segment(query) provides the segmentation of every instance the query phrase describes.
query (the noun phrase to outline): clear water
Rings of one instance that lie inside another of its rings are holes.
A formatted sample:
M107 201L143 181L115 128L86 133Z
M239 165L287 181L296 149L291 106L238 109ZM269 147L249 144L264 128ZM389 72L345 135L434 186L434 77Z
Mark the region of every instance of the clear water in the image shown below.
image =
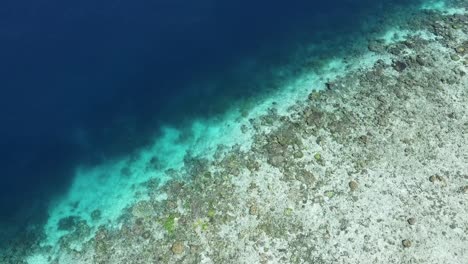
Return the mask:
M251 139L248 134L240 133L246 110L252 118L276 102L280 111L306 95L313 89L324 89L326 80L353 67L345 58L352 54L365 53L367 38L377 32L390 32L386 39L394 38L394 32L385 30L380 18L391 15L396 8L414 8L421 1L350 1L346 0L318 1L208 1L140 1L136 2L114 1L80 1L71 3L60 1L6 1L0 3L0 121L0 159L2 169L0 191L1 224L7 235L31 226L43 226L47 237L43 243L52 245L66 232L57 230L57 224L62 217L77 215L91 222L91 212L100 209L103 217L93 227L116 220L126 206L145 197L145 193L138 194L140 184L154 177L163 182L169 179L164 170L183 167L186 154L212 156L219 144L249 146ZM156 160L159 168L148 173L147 165ZM441 1L426 7L443 8ZM379 58L369 57L369 64Z

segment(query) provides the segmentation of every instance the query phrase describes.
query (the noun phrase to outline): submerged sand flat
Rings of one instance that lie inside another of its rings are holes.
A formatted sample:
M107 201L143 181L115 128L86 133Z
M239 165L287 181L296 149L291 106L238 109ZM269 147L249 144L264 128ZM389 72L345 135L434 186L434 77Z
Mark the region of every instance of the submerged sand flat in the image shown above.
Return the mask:
M165 184L159 179L149 177L142 185L143 198L126 207L117 224L107 225L103 223L94 231L90 223L106 217L96 210L89 220L68 216L51 223L63 230L55 245L44 243L50 240L45 231L44 241L25 249L18 249L3 257L2 263L277 263L468 263L468 15L463 12L468 6L464 1L454 1L448 9L442 4L430 5L397 31L404 34L387 34L386 40L369 40L370 53L356 60L372 57L372 65L355 69L322 85L324 89L310 88L311 93L284 111L273 102L265 115L249 117L253 113L245 113L240 137L248 137L250 144L218 149L210 158L188 155L184 158L184 168L165 170L169 181Z

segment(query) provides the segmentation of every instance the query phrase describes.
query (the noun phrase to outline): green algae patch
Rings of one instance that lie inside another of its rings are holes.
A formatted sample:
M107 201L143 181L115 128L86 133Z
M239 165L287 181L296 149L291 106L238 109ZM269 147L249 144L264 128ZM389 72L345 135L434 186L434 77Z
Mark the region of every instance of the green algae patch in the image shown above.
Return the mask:
M284 211L284 215L287 216L292 216L293 212L293 209L291 208L286 208Z
M217 214L216 213L215 209L212 208L208 210L207 216L210 218L215 218L213 217Z
M314 156L314 159L318 162L322 161L322 157L320 153L316 153Z
M173 234L174 230L175 232L176 224L176 220L177 220L175 216L173 215L169 215L167 218L163 219L162 223L163 227L167 232L169 234Z
M335 192L333 191L327 191L323 194L330 199L334 197L335 196Z
M208 229L208 222L204 221L206 220L201 219L197 219L194 223L193 225L194 229L196 229L200 228L200 230L205 231Z

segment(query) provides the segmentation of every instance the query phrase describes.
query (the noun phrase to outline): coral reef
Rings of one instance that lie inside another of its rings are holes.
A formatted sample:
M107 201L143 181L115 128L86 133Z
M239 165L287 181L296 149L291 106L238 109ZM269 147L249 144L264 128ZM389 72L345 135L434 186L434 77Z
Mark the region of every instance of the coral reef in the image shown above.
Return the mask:
M253 145L245 151L238 146L220 150L210 160L186 154L184 170L169 173L188 177L177 177L163 185L151 180L144 185L149 193L166 193L166 199L149 198L132 205L121 218L118 228L103 226L78 251L70 246L90 234L87 221L72 216L62 219L57 228L72 232L61 238L60 253L50 259L50 263L317 263L464 263L468 256L468 209L465 205L468 198L468 51L468 14L447 14L429 10L406 22L407 29L427 33L431 38L424 38L417 34L389 43L379 40L370 40L368 50L383 57L368 68L361 68L328 82L323 90L315 91L284 113L277 111L274 104L266 114L250 120L250 125L243 128L244 132L253 131ZM148 168L158 167L160 162L153 158ZM37 252L47 254L51 249L36 247ZM92 212L92 219L101 218L101 212ZM13 263L13 258L3 257L3 263ZM131 174L126 168L122 175Z

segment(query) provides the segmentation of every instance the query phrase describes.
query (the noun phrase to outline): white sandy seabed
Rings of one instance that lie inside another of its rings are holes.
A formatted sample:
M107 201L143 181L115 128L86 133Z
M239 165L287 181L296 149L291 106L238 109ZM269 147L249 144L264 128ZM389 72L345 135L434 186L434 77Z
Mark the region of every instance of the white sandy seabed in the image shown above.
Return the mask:
M290 106L303 99L314 89L321 89L325 88L325 83L354 70L369 68L379 59L389 62L390 58L370 52L347 62L340 58L330 58L320 72L308 72L292 80L282 88L265 98L253 108L249 110L248 118L242 116L240 107L234 107L223 115L209 120L195 120L191 126L188 133L169 127L164 127L162 136L156 139L153 145L141 150L139 154L119 160L114 160L93 168L78 168L72 184L67 194L50 204L49 218L44 228L46 237L40 245L51 246L57 254L59 238L68 232L56 230L60 219L70 216L78 216L89 223L94 232L101 225L108 225L118 228L117 220L125 208L145 198L145 189L141 184L151 179L157 178L163 183L171 179L164 171L171 168L177 170L183 168L184 162L184 157L188 151L194 156L201 156L211 159L219 144L229 148L235 145L240 145L242 149L248 149L252 142L252 134L241 132L241 127L248 124L248 119L265 114L273 104L279 113L285 113ZM387 44L404 39L409 36L418 35L423 38L432 38L431 34L424 32L413 32L398 28L389 28L381 34L381 38ZM431 9L449 13L462 13L466 10L450 8L445 5L444 1L426 1L420 9ZM40 255L33 255L26 260L30 264L37 264L48 263L46 256ZM148 173L147 166L154 157L164 166L158 170L152 170ZM101 214L100 220L91 220L91 213L95 210L99 210ZM131 177L122 177L122 170L129 170ZM76 249L80 250L80 245L76 245ZM277 70L281 75L281 69Z

